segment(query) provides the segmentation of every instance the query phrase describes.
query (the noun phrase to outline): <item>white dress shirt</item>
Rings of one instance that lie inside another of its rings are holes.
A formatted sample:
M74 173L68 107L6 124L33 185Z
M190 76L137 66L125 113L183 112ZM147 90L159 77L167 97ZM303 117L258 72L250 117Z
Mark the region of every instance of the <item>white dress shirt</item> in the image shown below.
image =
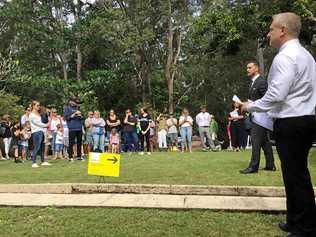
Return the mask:
M275 57L271 66L268 78L268 89L265 95L260 99L248 104L248 108L249 112L258 111L256 112L268 111L268 115L273 118L280 118L295 117L309 115L315 115L316 97L316 64L314 59L310 53L299 43L298 39L294 39L284 43Z
M207 112L200 112L196 117L196 122L199 127L203 127L210 126L211 118L210 114Z
M259 76L260 78L260 74L255 75L252 79L251 78L252 82L250 87L252 87L255 81Z

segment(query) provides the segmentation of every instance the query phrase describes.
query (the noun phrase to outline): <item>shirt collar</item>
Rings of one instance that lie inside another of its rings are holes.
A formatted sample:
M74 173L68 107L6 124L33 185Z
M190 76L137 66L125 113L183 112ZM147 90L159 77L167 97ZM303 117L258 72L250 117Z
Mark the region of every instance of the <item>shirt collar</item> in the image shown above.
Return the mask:
M258 74L251 79L252 81L252 85L254 83L256 79L261 75L259 74Z
M286 48L287 46L296 44L300 44L299 39L293 39L291 40L290 40L286 42L280 47L279 52L280 52Z

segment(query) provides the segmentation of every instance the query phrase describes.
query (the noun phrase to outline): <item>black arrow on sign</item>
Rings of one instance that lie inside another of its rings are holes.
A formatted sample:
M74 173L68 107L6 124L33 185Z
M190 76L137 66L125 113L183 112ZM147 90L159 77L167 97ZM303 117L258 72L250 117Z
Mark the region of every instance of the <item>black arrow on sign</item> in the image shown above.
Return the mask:
M113 161L113 165L114 164L119 160L115 157L111 158L113 159L106 159L109 161Z

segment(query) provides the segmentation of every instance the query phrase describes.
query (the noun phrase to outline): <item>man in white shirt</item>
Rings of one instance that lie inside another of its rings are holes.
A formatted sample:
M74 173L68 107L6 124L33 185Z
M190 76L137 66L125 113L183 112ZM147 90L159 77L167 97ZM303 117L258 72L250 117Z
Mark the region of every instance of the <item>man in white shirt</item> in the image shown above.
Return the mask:
M271 46L279 50L272 63L268 78L268 89L265 95L260 99L250 103L243 103L242 109L252 112L263 112L267 111L269 115L275 119L274 124L274 131L277 150L281 161L281 165L287 200L287 219L285 223L280 223L279 226L283 231L290 232L288 237L303 236L316 236L316 210L315 197L307 164L307 159L316 131L315 109L316 101L316 64L314 59L310 53L300 45L298 38L301 26L301 22L300 17L293 13L282 13L274 16L268 35Z
M206 151L208 147L207 148L207 144L213 149L215 148L213 140L211 138L210 131L209 127L210 127L211 120L211 116L206 110L206 106L201 106L201 111L196 117L196 122L199 128L199 132L202 146L203 147L203 151Z

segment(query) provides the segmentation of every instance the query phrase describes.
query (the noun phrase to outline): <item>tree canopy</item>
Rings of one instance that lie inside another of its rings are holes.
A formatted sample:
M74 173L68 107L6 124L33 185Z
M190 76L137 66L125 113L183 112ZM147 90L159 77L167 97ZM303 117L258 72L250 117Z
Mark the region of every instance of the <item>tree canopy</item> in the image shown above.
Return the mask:
M97 109L107 111L111 108L121 111L128 107L136 108L142 104L150 105L154 110L164 112L177 112L183 107L187 107L194 112L203 104L207 105L210 112L224 120L230 109L232 96L236 94L246 100L249 81L246 77L245 64L248 60L256 58L259 62L265 76L275 52L267 46L266 36L272 15L280 12L293 11L300 15L303 21L301 40L306 48L316 55L316 2L312 0L197 0L151 0L145 1L123 0L54 0L48 1L32 0L2 0L0 4L0 46L1 64L15 69L7 73L1 68L1 89L13 95L17 104L26 105L33 99L41 100L44 104L61 108L69 95L79 96L84 102L84 110Z

